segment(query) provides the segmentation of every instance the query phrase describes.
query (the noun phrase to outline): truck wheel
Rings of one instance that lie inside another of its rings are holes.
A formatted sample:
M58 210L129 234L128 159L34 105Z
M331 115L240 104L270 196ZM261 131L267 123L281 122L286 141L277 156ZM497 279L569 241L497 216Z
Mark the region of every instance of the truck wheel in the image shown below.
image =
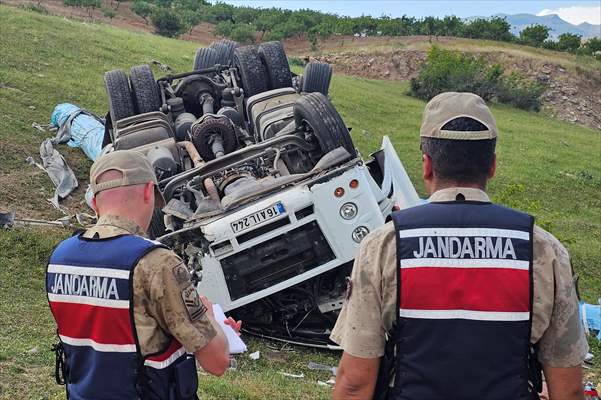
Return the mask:
M325 95L319 93L310 93L304 95L294 103L294 115L297 128L302 128L307 133L314 138L320 148L319 157L338 147L343 146L354 158L357 154L349 132L341 117Z
M149 238L153 240L157 238L166 234L166 228L164 222L164 214L162 210L158 208L154 208L153 215L149 227L148 232Z
M149 65L141 65L139 66L135 66L130 69L130 82L133 100L136 109L139 114L151 112L160 110L161 102L159 88L155 80L151 69Z
M242 46L244 47L239 47L234 50L233 65L237 68L241 81L241 85L244 90L244 94L246 98L250 97L254 95L269 90L265 68L262 62L259 54L255 46Z
M292 79L289 64L283 47L281 42L275 41L263 43L259 46L258 51L264 64L265 65L270 82L270 89L275 89L288 87L292 87Z
M234 41L227 39L223 39L212 43L209 47L217 52L218 56L218 63L224 65L231 65L234 51L238 44Z
M312 62L306 65L302 79L302 92L312 93L313 92L319 92L326 96L328 95L329 88L332 75L332 68L330 64L319 62Z
M199 48L196 52L193 67L194 71L205 69L213 67L220 62L219 60L217 51L211 48Z
M113 124L122 119L134 115L134 106L127 76L122 70L114 70L105 73L104 78L108 98L109 110Z

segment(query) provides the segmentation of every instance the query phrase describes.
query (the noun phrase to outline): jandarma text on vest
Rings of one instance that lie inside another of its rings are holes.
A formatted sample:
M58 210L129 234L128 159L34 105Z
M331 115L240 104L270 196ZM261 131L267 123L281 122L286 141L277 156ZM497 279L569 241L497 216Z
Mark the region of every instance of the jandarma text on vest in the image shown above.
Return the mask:
M72 295L94 297L99 298L120 300L117 288L117 283L115 278L111 278L99 276L92 276L68 274L56 273L50 289L53 294Z
M419 237L419 249L413 252L413 256L417 258L481 258L492 259L496 258L505 259L509 258L516 259L516 255L513 243L510 238L495 237L460 237L452 236L440 237L442 236L432 237Z

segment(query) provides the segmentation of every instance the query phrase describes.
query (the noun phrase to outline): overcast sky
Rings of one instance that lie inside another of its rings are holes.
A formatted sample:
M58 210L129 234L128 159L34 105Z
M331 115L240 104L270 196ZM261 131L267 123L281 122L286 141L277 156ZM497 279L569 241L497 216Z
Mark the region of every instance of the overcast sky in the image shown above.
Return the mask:
M237 5L249 5L255 7L276 7L288 9L295 9L308 8L342 15L359 16L363 14L375 16L388 15L393 17L405 15L417 17L455 15L459 17L482 16L488 16L500 13L512 14L525 13L540 15L557 14L563 19L574 24L585 22L596 24L601 24L601 9L600 0L566 1L511 0L507 1L481 0L461 1L442 1L424 0L418 1L390 0L386 1L378 0L281 0L277 1L267 0L225 0L226 3Z

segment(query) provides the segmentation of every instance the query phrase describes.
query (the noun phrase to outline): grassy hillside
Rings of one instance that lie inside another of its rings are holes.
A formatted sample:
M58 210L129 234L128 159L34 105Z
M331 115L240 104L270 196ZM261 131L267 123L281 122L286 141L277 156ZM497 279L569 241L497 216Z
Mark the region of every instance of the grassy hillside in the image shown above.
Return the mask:
M32 122L46 123L56 102L70 101L103 115L107 109L102 77L103 71L115 68L126 68L156 59L181 72L190 68L196 44L129 32L101 25L83 24L0 6L0 175L0 210L17 210L23 215L53 218L61 216L46 203L53 191L46 176L24 162L26 155L37 155L39 144L46 135L31 128ZM601 296L601 252L599 245L601 238L601 167L600 163L601 135L588 129L556 121L546 116L519 111L507 107L493 106L500 130L498 176L491 184L490 191L495 201L525 210L535 215L538 223L559 237L570 251L575 271L580 275L581 293L591 303ZM45 262L54 244L67 235L66 231L15 229L0 232L0 399L29 398L61 398L62 389L52 384L53 359L48 350L54 339L53 325L44 294L43 273ZM424 103L406 96L407 84L334 76L331 97L352 130L354 141L364 155L378 148L382 135L389 134L420 193L425 195L420 178L418 131ZM327 380L330 376L309 371L305 367L309 359L333 365L338 360L335 354L297 349L292 353L286 351L255 363L242 356L237 371L231 371L222 379L202 377L201 390L203 399L328 398L330 390L316 384L318 379ZM82 187L86 185L89 162L79 150L61 146L60 150L75 170ZM66 204L72 210L82 207L84 189L80 187ZM262 342L250 340L251 350L270 351ZM279 372L305 373L303 380L282 377ZM599 348L595 346L596 358L601 359Z

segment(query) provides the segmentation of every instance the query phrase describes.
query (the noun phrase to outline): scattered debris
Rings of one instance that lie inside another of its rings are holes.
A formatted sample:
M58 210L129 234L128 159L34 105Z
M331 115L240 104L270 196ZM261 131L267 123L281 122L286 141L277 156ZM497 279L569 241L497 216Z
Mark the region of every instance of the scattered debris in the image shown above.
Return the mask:
M260 357L260 351L256 351L254 352L249 354L249 358L253 360L258 360Z
M264 357L270 361L282 363L287 363L289 360L289 355L283 352L275 351L269 351L264 354Z
M308 368L312 370L316 370L327 371L332 373L332 375L336 376L337 374L337 367L334 367L322 364L316 363L312 361L308 363Z
M172 68L168 65L156 60L152 60L149 62L151 65L155 65L159 70L166 72L173 72Z
M298 379L302 379L305 377L304 374L305 373L295 374L289 373L280 371L279 374L288 377Z
M0 227L4 229L7 229L13 226L16 214L15 212L0 212Z
M50 139L45 139L40 146L40 156L42 160L42 165L36 162L32 157L28 157L26 160L30 165L34 165L46 172L52 181L56 188L53 198L48 200L54 207L60 210L59 199L65 199L74 189L78 187L78 183L74 173L67 164L63 156L54 148Z
M326 381L324 381L318 380L317 383L318 385L323 386L333 387L335 384L335 377L333 377Z
M38 354L39 352L39 350L37 346L36 346L32 348L27 351L27 354L34 355L34 354Z
M32 124L31 126L41 132L46 132L46 130L43 126L36 122L32 122Z
M584 386L584 395L586 400L599 400L599 395L594 384L591 382L587 382Z

